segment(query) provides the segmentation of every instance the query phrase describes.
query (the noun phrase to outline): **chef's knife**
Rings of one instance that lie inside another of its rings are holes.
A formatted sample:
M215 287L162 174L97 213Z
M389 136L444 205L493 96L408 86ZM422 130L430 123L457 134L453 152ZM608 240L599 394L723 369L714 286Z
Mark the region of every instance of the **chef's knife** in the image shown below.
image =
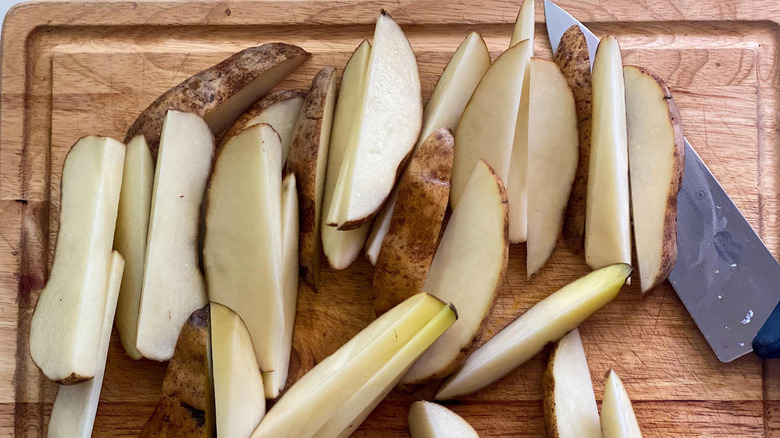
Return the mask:
M669 280L720 361L729 362L754 350L762 357L780 357L780 344L780 266L686 139L685 142L685 166L682 186L678 195L677 223L678 257ZM565 11L548 0L545 0L545 15L548 35L554 54L564 32L573 25L578 25L586 37L592 66L599 40L591 31Z

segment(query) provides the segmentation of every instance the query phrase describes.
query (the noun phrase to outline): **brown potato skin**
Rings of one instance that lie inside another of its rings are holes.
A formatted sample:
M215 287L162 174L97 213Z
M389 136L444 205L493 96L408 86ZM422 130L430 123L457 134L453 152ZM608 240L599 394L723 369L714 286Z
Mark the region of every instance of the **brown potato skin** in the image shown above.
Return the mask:
M449 199L450 180L454 157L454 139L451 129L441 128L430 134L422 144L411 160L408 167L399 180L398 199L390 224L389 230L383 242L377 260L373 284L375 297L374 304L377 317L409 297L421 291L429 268L435 254L442 223Z
M665 212L664 225L662 259L659 272L653 282L643 293L648 292L667 279L675 265L677 256L677 197L682 184L684 173L684 137L680 113L668 86L661 78L643 67L633 66L628 66L624 68L634 68L654 79L658 84L662 91L669 110L669 118L674 134L675 143L673 165L673 177L670 182Z
M140 432L139 437L157 437L161 436L180 437L212 437L210 412L213 412L213 401L211 395L207 344L209 340L209 307L208 305L192 313L192 314L180 333L173 357L170 361L163 382L162 395L151 416Z
M542 381L543 391L543 407L545 422L546 437L555 438L559 437L557 426L555 410L555 399L554 395L555 385L555 381L553 373L553 366L556 352L559 344L555 343L549 357L547 365L544 372Z
M579 132L579 160L576 174L566 211L562 233L565 241L572 250L579 252L584 248L587 183L590 147L592 108L592 91L589 53L587 43L584 35L578 26L573 25L563 34L554 59L560 68L573 92L575 100Z
M143 134L148 142L152 155L156 159L164 116L168 110L177 110L193 113L203 117L239 91L265 71L285 61L297 58L307 59L310 54L298 46L281 43L270 43L245 49L233 55L221 62L194 75L162 94L143 111L129 129L125 137L125 143L136 135Z
M279 90L273 91L259 100L248 109L225 131L217 136L216 141L218 151L226 143L228 139L241 132L249 121L271 106L279 102L295 98L306 98L307 94L306 90Z
M320 152L327 155L328 150L322 150L321 135L327 99L337 99L335 67L328 66L321 69L314 78L309 92L304 102L295 127L287 162L287 171L296 175L299 209L299 251L300 273L303 281L316 290L319 280L320 263L322 248L321 236L319 232L320 221L316 219L316 208L322 208L322 199L317 199L317 165Z

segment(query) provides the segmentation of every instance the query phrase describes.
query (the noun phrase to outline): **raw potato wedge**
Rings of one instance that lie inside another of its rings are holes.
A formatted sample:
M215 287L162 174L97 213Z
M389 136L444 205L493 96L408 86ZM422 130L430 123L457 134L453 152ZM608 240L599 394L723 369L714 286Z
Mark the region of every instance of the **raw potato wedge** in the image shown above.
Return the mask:
M389 195L420 133L422 121L421 89L416 58L409 42L400 26L383 9L377 20L371 52L368 60L366 77L355 121L355 131L346 154L346 166L342 163L330 207L327 212L327 225L343 230L356 229L373 218Z
M301 276L307 284L316 290L319 278L322 243L320 231L322 204L333 115L337 96L336 69L329 66L320 70L314 78L294 129L293 139L286 170L296 175L298 191L298 203L300 210L300 242L299 247Z
M642 436L630 399L618 375L610 369L605 387L603 400L601 408L601 425L602 433L604 438L641 438Z
M154 162L145 139L140 135L135 137L127 144L114 241L114 249L125 256L125 270L122 280L116 312L116 325L125 353L133 359L142 359L142 354L136 349L138 318L143 280L144 264L154 176Z
M484 320L490 313L505 275L509 256L507 196L500 179L485 161L480 161L475 167L469 182L458 205L451 216L427 276L423 289L445 302L452 302L459 310L459 321L432 345L403 378L401 382L406 385L420 385L449 375L464 361L481 339L484 329Z
M572 438L601 438L601 428L598 411L587 361L578 329L574 329L556 343L550 356L547 367L543 376L543 402L547 437Z
M61 182L61 202L58 234L50 277L39 297L30 324L30 353L33 360L47 378L62 384L73 384L95 377L98 367L98 354L105 310L113 241L122 179L125 145L111 138L99 137L82 137L69 151L64 164Z
M584 242L587 186L590 148L592 103L591 64L586 39L578 25L572 25L562 36L555 57L555 61L561 69L569 85L573 92L576 105L579 139L579 159L575 178L567 206L562 234L564 240L571 249L577 252L583 251Z
M217 135L229 127L246 109L284 79L311 55L298 46L281 43L270 43L245 49L231 56L223 61L196 74L162 94L143 111L129 129L125 137L126 141L142 133L148 142L153 156L156 156L164 119L169 109L193 113L204 118L213 132Z
M115 312L117 308L117 299L120 292L120 285L125 264L123 258L117 251L113 251L112 256L108 284L108 289L103 319L103 326L101 334L97 368L95 377L87 381L73 385L64 385L59 387L52 409L48 425L48 437L53 438L61 437L66 438L76 437L85 438L91 437L101 391Z
M307 94L306 90L278 90L270 93L255 103L236 120L231 127L218 137L217 150L220 150L226 141L248 127L256 124L265 123L271 125L280 136L282 143L282 163L286 163L292 140L294 128Z
M172 357L180 330L192 312L208 303L204 280L199 267L199 229L202 203L211 167L214 150L213 137L205 122L197 115L170 110L165 118L160 143L153 188L146 249L142 290L139 306L136 348L144 357L164 362Z
M425 401L415 401L411 406L408 416L408 422L411 438L479 438L477 433L469 423L454 412L447 408L438 404Z
M549 60L532 59L530 66L530 95L527 186L528 190L528 207L527 274L529 278L540 270L546 263L554 251L563 223L565 210L577 169L578 149L577 116L573 94L558 66Z
M595 271L565 286L532 307L471 354L460 369L446 381L436 396L437 399L448 399L474 392L496 381L540 352L547 343L556 341L604 306L617 295L631 272L631 266L624 264L615 264Z
M657 76L640 67L626 66L624 70L625 83L633 226L641 288L643 292L647 292L665 280L675 265L677 254L677 195L681 187L684 169L684 141L680 114L668 86Z
M412 156L414 157L421 145L430 135L435 130L441 128L455 129L467 103L485 71L491 66L490 54L484 41L478 33L472 32L460 45L443 72L430 97L423 113L423 126ZM365 252L372 264L376 265L382 243L390 228L390 224L398 197L398 183L374 220L365 247Z
M319 363L292 386L271 409L251 437L295 438L346 436L355 430L357 421L361 421L393 386L410 364L456 320L455 310L430 295L422 293L410 298L378 318L333 354Z
M138 436L142 438L165 437L192 437L211 438L214 432L214 420L213 389L211 377L211 345L209 331L209 306L194 311L182 329L176 345L176 350L168 365L163 382L162 395L153 412Z
M623 69L619 44L613 36L607 36L601 40L595 58L592 75L593 93L593 113L587 189L586 213L585 252L586 263L592 270L616 263L631 263L631 232L629 202L627 128Z
M350 148L351 134L354 128L354 121L360 108L363 88L366 80L367 66L371 50L370 42L364 40L353 53L345 67L341 80L339 94L335 110L328 156L326 177L322 203L323 209L321 231L323 251L331 267L338 270L345 269L356 259L365 241L371 226L367 223L354 230L340 231L334 227L326 226L327 216L333 197L341 167Z
M215 408L215 419L217 436L225 438L243 438L249 436L265 414L265 396L262 377L257 364L250 334L240 317L230 309L217 303L210 303L210 330Z
M535 27L534 16L534 0L524 0L518 13L510 44L511 47L524 40L529 40L529 44L533 52Z
M283 350L284 328L284 291L283 232L281 208L281 139L269 124L258 124L250 127L228 140L217 158L209 185L208 200L205 219L204 264L210 300L226 306L240 315L251 335L260 369L263 373L265 391L268 399L276 397L281 390L277 373L287 374L283 366L289 351Z
M376 314L380 315L409 297L422 291L431 262L435 254L442 223L449 199L449 183L453 159L454 140L450 129L442 128L432 133L423 143L412 159L399 182L398 189L399 202L392 219L391 224L376 265L373 284L375 298L374 303Z

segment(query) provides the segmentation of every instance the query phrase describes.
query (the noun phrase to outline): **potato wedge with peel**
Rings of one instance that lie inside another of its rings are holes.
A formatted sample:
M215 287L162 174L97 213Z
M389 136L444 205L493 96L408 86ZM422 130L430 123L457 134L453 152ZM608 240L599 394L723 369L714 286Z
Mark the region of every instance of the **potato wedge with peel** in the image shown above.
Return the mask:
M412 160L422 144L433 131L442 128L455 129L466 105L483 74L491 66L491 58L485 42L478 33L472 32L459 46L443 72L426 105L423 114L423 126L412 156ZM390 228L390 224L398 197L398 183L374 220L365 247L365 252L372 264L376 265L380 250L384 239Z
M108 289L104 313L96 373L94 378L84 382L73 385L63 385L59 387L51 412L48 425L48 437L76 437L87 438L91 437L101 391L115 312L117 308L117 299L120 292L120 286L125 264L123 258L117 251L113 251L108 282Z
M680 114L668 86L657 76L640 67L626 66L624 70L626 99L632 210L633 226L641 288L643 292L647 292L665 280L675 265L677 254L677 195L681 187L684 169L684 141Z
M268 124L259 124L250 127L228 140L217 158L209 185L205 221L204 246L204 264L210 300L226 306L240 315L251 335L258 363L263 375L267 399L277 397L284 383L280 378L286 376L289 351L283 348L285 328L284 283L285 278L282 219L281 141L275 130Z
M529 44L533 51L535 31L534 12L534 0L524 0L520 8L517 16L510 43L510 47L511 47L524 40L529 40Z
M271 43L245 49L233 55L221 62L196 74L162 94L143 111L129 129L125 137L126 141L142 133L148 142L153 156L156 156L164 119L168 110L174 110L193 113L205 119L209 127L215 134L219 134L226 129L248 108L261 97L266 94L305 61L309 58L310 54L298 46L281 43Z
M360 109L356 113L357 118L352 121L356 125L346 153L347 158L340 168L331 205L327 213L327 225L343 230L355 229L372 219L389 195L420 133L422 120L421 89L416 59L412 48L401 27L383 10L377 19L372 47L366 68L366 77L358 104Z
M114 249L124 255L125 267L116 312L116 326L126 354L134 359L141 359L142 355L136 348L138 317L142 288L147 236L154 178L154 162L145 139L140 135L135 137L127 144L114 241Z
M574 96L559 67L554 62L532 58L530 65L530 94L527 186L528 190L527 229L527 274L529 278L540 270L548 261L554 250L563 225L564 215L577 168L578 148L577 117Z
M166 436L211 438L214 433L214 400L211 376L211 341L209 333L209 306L194 311L183 327L176 344L176 350L168 365L163 382L161 398L139 434L139 438L149 438Z
M547 367L543 376L543 387L544 395L543 402L547 436L565 438L601 438L601 428L598 411L587 361L578 329L575 329L557 342L550 356Z
M319 279L320 264L322 243L320 229L322 210L322 200L324 189L332 122L337 92L336 69L330 66L320 70L312 81L311 87L294 128L292 144L287 162L287 171L295 174L298 188L298 203L300 210L300 266L302 279L316 290Z
M214 150L213 136L203 119L194 114L170 110L165 118L161 135L152 195L141 298L139 306L136 348L146 358L162 361L172 358L180 330L194 310L202 307L208 303L204 280L199 268L199 227L201 220L201 207L211 167Z
M593 113L587 189L586 211L585 256L587 265L594 270L615 263L631 263L631 230L629 204L628 158L625 90L620 48L617 40L610 35L601 40L594 61L592 74L593 96Z
M424 401L415 401L411 406L408 416L408 421L410 433L412 438L478 438L478 434L468 422L454 412L441 405L435 403Z
M446 302L450 302L460 309L458 322L432 345L403 378L401 382L407 385L419 385L447 376L459 366L477 345L484 331L484 321L491 311L505 275L509 253L507 196L500 179L485 161L480 161L476 166L458 205L452 213L422 289Z
M254 432L251 437L297 438L335 436L347 436L354 430L349 425L364 418L390 389L413 361L453 323L457 317L453 308L430 295L422 293L409 298L377 319L330 356L319 363L292 386L271 409ZM334 428L332 432L319 431L324 428Z
M328 155L327 168L322 204L321 231L322 249L331 267L338 270L345 269L357 258L371 227L368 222L354 230L341 231L326 225L328 212L331 204L342 164L346 164L347 152L350 148L350 140L361 104L362 92L366 80L367 66L371 50L370 42L364 40L354 51L345 67L342 77L338 98L335 110Z
M294 128L307 94L306 90L278 90L270 93L255 103L236 120L231 127L218 137L217 150L220 150L226 141L246 128L253 125L263 123L271 125L280 136L282 144L282 164L286 163L292 140Z
M447 380L436 395L436 399L449 399L474 392L496 381L540 352L547 343L556 341L604 306L617 295L631 272L631 267L626 264L614 264L595 271L565 286L541 301L529 309L469 356L462 368Z
M579 132L579 158L577 172L567 206L562 234L564 240L571 249L577 252L582 251L584 244L586 209L587 181L588 177L591 130L592 102L591 66L587 42L579 26L574 25L565 31L561 38L555 57L555 61L560 68L573 92L576 104Z
M98 354L103 325L111 260L111 252L121 188L125 145L111 138L99 137L82 137L69 151L62 170L60 220L54 258L48 282L40 294L30 324L30 354L34 362L47 378L62 384L73 384L95 377L98 367Z
M615 371L610 370L608 376L605 387L601 410L601 425L602 433L604 438L641 438L642 436L630 399L620 379Z
M423 290L428 271L436 251L443 219L446 211L449 197L449 183L453 159L454 139L450 130L445 127L433 132L423 143L415 154L401 178L398 187L398 206L393 215L390 228L377 261L373 283L375 312L380 315L409 297Z
M265 396L262 376L258 367L250 335L239 315L228 308L217 303L210 303L210 332L215 408L216 433L220 437L233 438L248 437L265 414Z

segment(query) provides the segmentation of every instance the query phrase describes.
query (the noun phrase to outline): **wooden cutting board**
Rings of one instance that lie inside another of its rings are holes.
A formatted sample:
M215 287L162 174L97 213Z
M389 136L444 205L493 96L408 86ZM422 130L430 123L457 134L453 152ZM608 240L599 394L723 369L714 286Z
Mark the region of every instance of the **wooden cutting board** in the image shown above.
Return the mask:
M94 134L121 138L138 113L163 91L192 74L248 46L279 40L299 45L314 55L279 88L306 88L316 70L329 63L341 69L358 42L372 36L374 18L383 6L403 25L417 54L425 100L459 42L472 30L482 33L495 58L508 44L519 1L489 0L450 3L437 0L368 1L270 0L217 2L182 0L177 1L37 2L14 8L3 25L0 134L0 435L43 436L57 386L45 380L29 359L27 338L33 305L47 277L56 238L61 169L66 152L79 136ZM618 35L626 63L646 66L667 80L681 110L687 137L776 256L780 253L780 140L778 136L778 52L780 33L780 3L774 0L559 1L599 35ZM646 436L780 436L780 365L748 356L726 365L718 362L668 283L644 298L635 283L581 327L597 398L602 398L605 372L617 369L627 388ZM371 320L372 266L362 257L346 271L324 269L320 293L301 286L295 333L292 381L336 349ZM450 406L474 425L481 436L542 436L541 376L546 354L540 355L499 382ZM165 365L144 360L135 362L125 356L115 335L112 342L94 436L134 436L145 422L158 397ZM507 276L485 339L545 296L588 271L581 257L560 246L541 274L527 282L524 264L525 245L513 245ZM406 436L406 415L410 402L431 393L406 394L395 391L375 411L354 436L367 437ZM550 57L541 1L536 2L536 56Z

